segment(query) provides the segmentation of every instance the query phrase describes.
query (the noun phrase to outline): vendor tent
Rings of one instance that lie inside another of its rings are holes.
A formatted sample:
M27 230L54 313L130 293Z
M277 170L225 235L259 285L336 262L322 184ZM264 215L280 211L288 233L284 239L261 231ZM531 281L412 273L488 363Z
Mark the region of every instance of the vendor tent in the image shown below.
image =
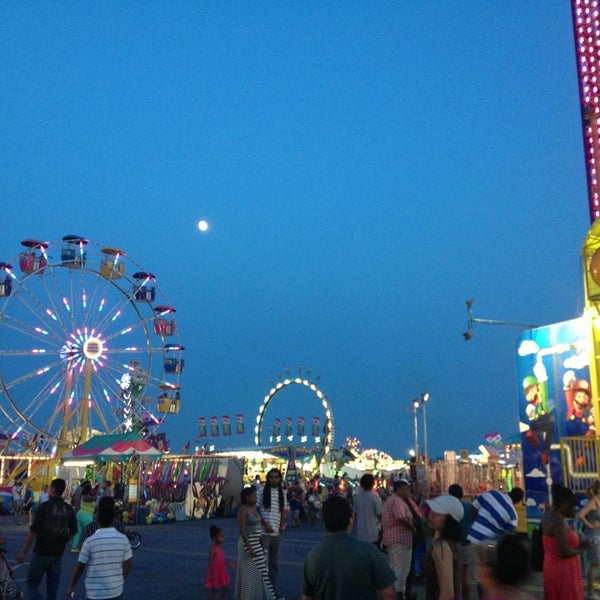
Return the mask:
M87 460L97 462L121 461L126 460L134 456L155 459L159 459L163 453L153 446L148 441L141 439L136 433L130 432L120 434L100 435L95 436L62 457L63 461L70 460L79 460L83 461Z

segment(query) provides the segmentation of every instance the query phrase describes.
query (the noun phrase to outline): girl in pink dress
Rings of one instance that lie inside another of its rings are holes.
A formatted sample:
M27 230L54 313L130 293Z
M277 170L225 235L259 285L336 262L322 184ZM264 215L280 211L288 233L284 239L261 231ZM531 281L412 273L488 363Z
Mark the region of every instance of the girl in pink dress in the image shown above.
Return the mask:
M220 589L218 600L222 600L226 597L227 589L230 579L226 569L226 564L234 569L235 563L226 561L223 549L224 535L223 530L211 524L209 535L213 543L209 552L208 568L205 583L205 587L209 589L208 596L208 600L214 600L215 590Z

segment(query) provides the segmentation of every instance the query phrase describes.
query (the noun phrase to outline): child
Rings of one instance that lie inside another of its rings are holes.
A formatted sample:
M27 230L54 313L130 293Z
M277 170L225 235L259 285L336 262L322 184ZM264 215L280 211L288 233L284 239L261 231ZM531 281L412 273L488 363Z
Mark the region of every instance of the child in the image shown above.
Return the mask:
M227 592L227 585L231 581L226 569L226 565L235 568L235 563L226 561L223 549L224 534L223 530L211 524L209 535L213 543L210 549L209 554L208 568L206 578L205 585L209 590L208 599L213 600L215 589L220 588L219 600L223 600Z

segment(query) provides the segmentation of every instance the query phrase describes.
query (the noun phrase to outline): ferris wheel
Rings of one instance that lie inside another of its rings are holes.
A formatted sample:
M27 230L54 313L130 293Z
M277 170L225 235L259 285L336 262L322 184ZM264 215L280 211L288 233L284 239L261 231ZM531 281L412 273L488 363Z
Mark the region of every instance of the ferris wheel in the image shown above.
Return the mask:
M21 241L24 248L11 262L0 262L0 447L7 453L41 452L52 453L84 441L95 434L134 431L143 436L155 434L167 415L178 413L180 405L180 376L184 367L183 351L174 316L175 310L164 297L152 273L141 268L121 249L95 244L80 236L67 234L60 242L51 243L34 239Z
M327 397L314 381L308 379L312 370L310 367L306 377L296 377L292 376L288 368L286 368L287 376L275 384L264 398L260 406L256 420L255 431L255 444L260 447L262 444L262 436L263 424L266 410L276 395L285 389L296 385L301 386L311 391L319 400L325 413L324 438L317 437L315 441L322 444L322 454L327 455L333 447L335 430L333 413ZM281 377L281 373L279 373L277 378Z

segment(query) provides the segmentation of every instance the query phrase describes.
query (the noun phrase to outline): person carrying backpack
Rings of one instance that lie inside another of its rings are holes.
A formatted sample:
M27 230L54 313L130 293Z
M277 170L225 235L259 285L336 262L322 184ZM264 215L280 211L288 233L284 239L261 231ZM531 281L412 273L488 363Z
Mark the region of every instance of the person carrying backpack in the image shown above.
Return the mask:
M39 590L39 586L42 580L46 575L46 600L56 600L60 581L62 558L67 542L71 540L77 532L77 522L72 507L62 499L66 486L65 479L55 479L50 483L49 500L40 504L22 549L17 558L17 563L24 563L29 548L35 543L26 583L29 600L42 600L42 596Z

